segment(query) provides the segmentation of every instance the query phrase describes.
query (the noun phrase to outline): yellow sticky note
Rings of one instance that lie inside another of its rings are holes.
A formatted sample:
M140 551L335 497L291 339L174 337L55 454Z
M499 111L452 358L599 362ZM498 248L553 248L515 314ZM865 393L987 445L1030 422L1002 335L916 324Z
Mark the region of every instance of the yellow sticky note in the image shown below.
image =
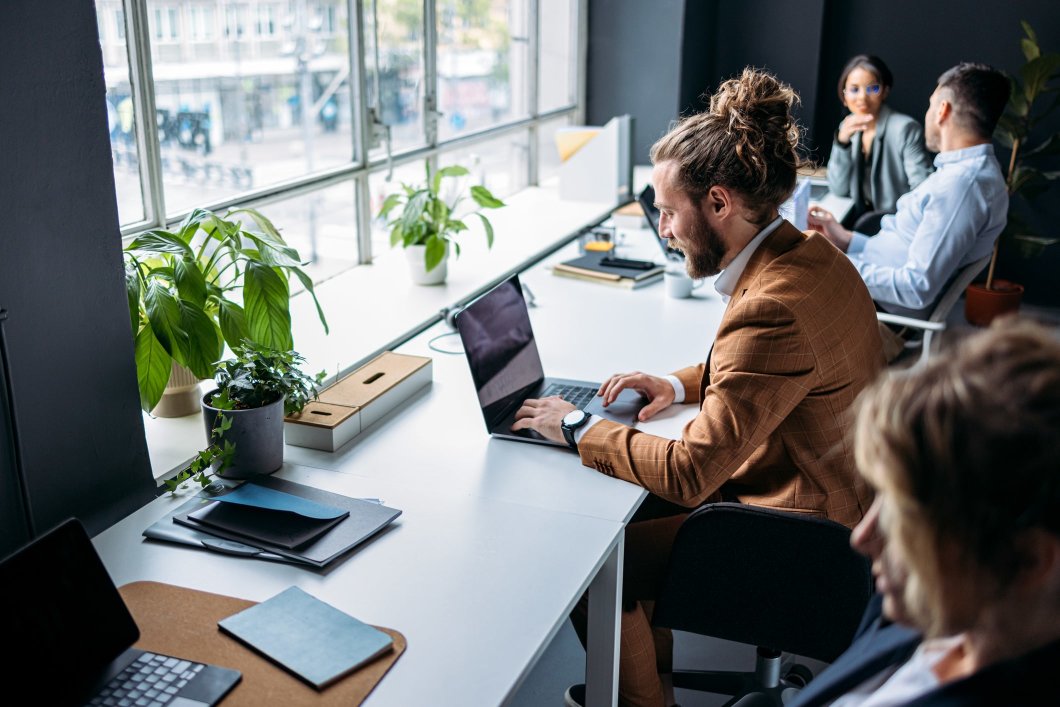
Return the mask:
M614 246L614 243L603 241L591 241L585 244L585 250L595 252L604 252L612 250Z

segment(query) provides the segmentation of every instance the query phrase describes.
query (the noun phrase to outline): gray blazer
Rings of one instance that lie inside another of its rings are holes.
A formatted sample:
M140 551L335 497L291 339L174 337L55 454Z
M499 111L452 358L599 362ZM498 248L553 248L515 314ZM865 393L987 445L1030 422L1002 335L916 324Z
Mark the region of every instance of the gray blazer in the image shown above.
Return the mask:
M897 198L913 189L933 172L932 160L925 146L923 131L919 123L911 117L891 110L884 104L877 118L876 133L872 144L868 191L874 210L894 211ZM854 168L855 152L860 149L860 139L852 141L847 145L842 145L834 139L827 167L828 190L839 196L857 198L857 176Z

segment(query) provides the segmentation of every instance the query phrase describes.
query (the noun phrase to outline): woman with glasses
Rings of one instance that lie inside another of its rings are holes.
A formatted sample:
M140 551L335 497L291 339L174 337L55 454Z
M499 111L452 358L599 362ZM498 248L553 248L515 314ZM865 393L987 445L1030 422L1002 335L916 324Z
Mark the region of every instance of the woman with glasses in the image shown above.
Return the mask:
M932 172L932 163L924 144L923 128L913 118L892 110L884 104L894 80L890 71L879 57L861 54L854 57L846 64L839 79L838 90L840 101L850 112L842 121L835 135L827 170L829 189L835 195L854 198L855 204L844 224L849 228L853 226L857 218L868 212L894 212L897 199L915 187Z

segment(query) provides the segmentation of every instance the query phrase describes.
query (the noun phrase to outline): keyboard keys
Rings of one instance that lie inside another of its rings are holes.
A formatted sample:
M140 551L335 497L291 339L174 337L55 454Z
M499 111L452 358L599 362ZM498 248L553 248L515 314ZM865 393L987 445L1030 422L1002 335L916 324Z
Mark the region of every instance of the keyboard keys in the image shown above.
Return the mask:
M205 665L158 654L146 653L138 657L124 669L87 704L93 707L163 707L170 702L183 686L204 669Z
M584 408L591 400L596 393L596 389L579 386L552 384L543 392L542 397L546 397L557 395L579 408Z

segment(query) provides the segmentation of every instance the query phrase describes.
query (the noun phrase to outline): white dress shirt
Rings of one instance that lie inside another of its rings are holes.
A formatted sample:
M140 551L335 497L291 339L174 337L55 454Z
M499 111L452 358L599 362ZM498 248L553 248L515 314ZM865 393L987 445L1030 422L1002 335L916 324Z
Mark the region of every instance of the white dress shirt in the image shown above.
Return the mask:
M846 252L864 280L873 299L889 312L921 318L926 317L948 283L960 268L989 255L1007 220L1008 198L1006 185L991 144L985 144L938 154L934 162L937 171L897 201L897 214L883 216L879 233L871 238L855 232Z

